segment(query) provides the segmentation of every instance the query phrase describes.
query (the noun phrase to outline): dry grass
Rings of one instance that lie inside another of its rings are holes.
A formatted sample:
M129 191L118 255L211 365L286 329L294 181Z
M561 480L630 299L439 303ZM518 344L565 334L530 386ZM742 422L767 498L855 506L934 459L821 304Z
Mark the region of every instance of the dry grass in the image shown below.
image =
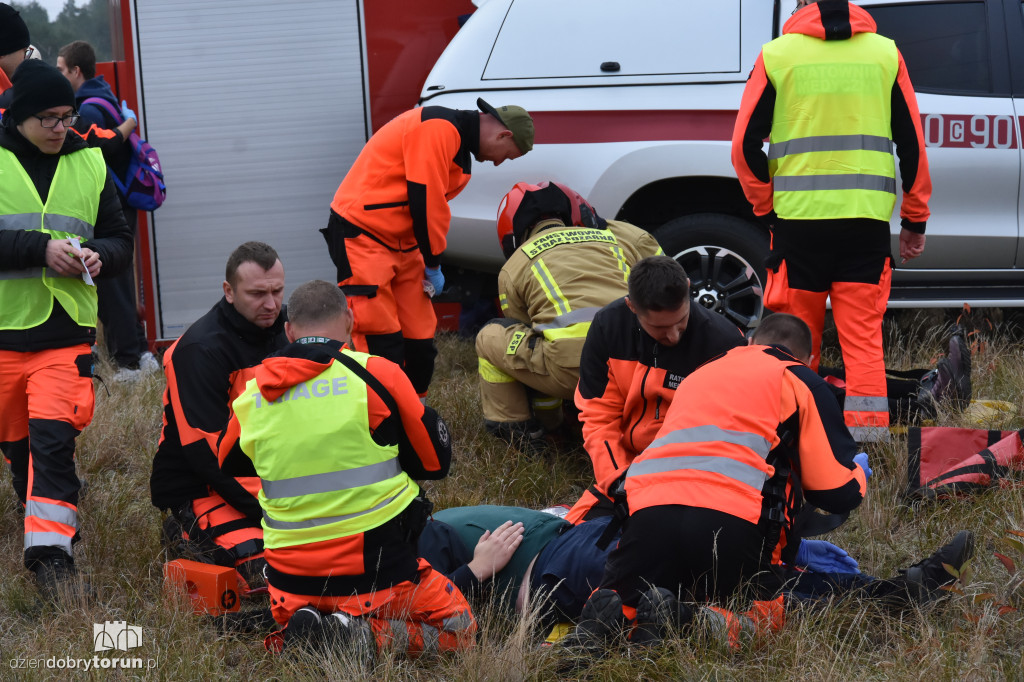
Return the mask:
M0 482L0 569L0 679L380 679L445 679L504 680L556 678L557 662L550 651L538 649L532 619L511 620L491 608L482 609L480 645L466 654L421 662L387 658L368 671L341 656L327 660L272 656L264 651L259 633L225 633L215 619L193 616L182 602L167 601L162 594L160 515L150 504L148 483L152 456L159 433L161 377L152 377L136 385L98 387L96 418L79 440L79 472L90 484L80 506L83 538L75 553L98 596L93 603L41 605L29 575L22 565L22 524L6 472ZM593 666L586 675L593 680L746 679L826 680L837 679L1022 679L1021 652L1024 647L1024 622L1018 611L998 615L998 604L1022 606L1022 576L1010 573L992 554L996 550L1024 563L1024 551L1004 542L1005 531L1024 527L1024 501L1019 490L996 491L961 500L910 506L903 495L906 478L905 439L872 450L873 476L869 498L830 539L856 555L864 571L885 576L927 554L961 528L974 529L980 542L963 592L939 607L898 619L871 606L846 600L824 609L795 609L782 633L734 653L697 632L672 642L662 651L643 654L619 650ZM482 430L472 343L445 336L430 400L449 421L457 445L452 477L428 487L437 507L486 503L541 507L574 499L587 482L588 461L581 449L549 460L530 460L496 443ZM996 334L974 359L974 396L1009 401L1016 407L1002 427L1024 427L1024 347ZM49 657L93 659L92 624L121 619L144 628L144 645L130 654L153 660L153 669L69 671L44 667ZM890 367L922 366L931 363L942 345L945 316L935 313L901 314L886 323ZM942 413L942 425L968 425L960 414ZM39 669L11 669L18 659L36 659Z

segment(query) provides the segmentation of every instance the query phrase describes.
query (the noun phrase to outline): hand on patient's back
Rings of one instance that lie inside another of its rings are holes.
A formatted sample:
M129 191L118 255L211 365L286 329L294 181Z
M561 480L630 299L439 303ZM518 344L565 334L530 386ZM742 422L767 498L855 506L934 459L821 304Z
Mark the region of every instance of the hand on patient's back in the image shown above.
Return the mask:
M492 577L506 566L522 541L524 530L524 525L520 522L507 521L492 531L487 531L482 535L474 549L474 555L468 566L480 582Z

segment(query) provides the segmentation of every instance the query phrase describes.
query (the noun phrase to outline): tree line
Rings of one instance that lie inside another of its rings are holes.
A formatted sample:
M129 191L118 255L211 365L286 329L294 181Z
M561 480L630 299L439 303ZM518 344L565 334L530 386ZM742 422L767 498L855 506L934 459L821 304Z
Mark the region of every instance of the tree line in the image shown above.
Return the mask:
M98 62L112 61L112 44L111 35L113 23L111 19L112 6L109 0L87 0L80 5L76 5L75 0L67 0L57 17L51 21L46 10L34 0L28 3L7 1L19 11L28 28L33 46L40 50L44 61L55 65L58 51L63 46L75 40L83 40L88 42L94 47Z

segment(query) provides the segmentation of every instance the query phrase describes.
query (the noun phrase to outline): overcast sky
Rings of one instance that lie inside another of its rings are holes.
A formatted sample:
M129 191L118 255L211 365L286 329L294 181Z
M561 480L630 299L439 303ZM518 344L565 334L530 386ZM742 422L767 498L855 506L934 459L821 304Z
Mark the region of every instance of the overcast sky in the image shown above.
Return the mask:
M65 4L65 0L35 0L38 4L47 10L50 20L53 21ZM76 6L79 6L84 3L76 1ZM28 5L28 0L24 3Z

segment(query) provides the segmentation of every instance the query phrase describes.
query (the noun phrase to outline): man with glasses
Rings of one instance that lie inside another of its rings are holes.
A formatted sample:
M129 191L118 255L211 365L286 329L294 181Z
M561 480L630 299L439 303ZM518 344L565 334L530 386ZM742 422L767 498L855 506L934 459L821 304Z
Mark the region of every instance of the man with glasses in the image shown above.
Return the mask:
M30 38L28 28L17 10L5 3L0 3L0 111L8 106L11 95L11 78L19 65L25 60L31 58L34 49L30 46Z
M94 405L91 346L96 337L97 297L93 277L117 275L131 261L132 239L99 149L89 149L81 137L67 133L78 120L73 89L57 69L39 60L24 61L13 74L12 98L0 124L0 175L4 181L0 200L0 361L0 449L11 466L13 487L25 509L25 566L34 572L42 595L52 600L79 588L71 547L78 536L77 508L80 485L75 469L75 438L91 421Z

